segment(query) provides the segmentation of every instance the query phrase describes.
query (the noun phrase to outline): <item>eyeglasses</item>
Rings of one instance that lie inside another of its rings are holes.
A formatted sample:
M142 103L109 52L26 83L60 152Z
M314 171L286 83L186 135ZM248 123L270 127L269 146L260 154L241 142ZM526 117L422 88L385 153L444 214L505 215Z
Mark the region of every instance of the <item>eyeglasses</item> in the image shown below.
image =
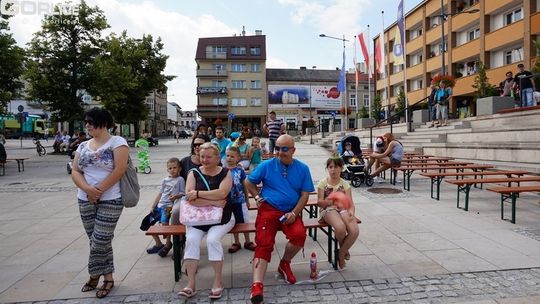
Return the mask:
M288 152L290 148L286 146L281 147L277 146L275 146L275 148L279 153L279 151L284 152Z
M94 125L94 121L92 120L84 120L85 126L87 124Z
M194 142L193 147L198 147L202 145L204 143L195 143Z

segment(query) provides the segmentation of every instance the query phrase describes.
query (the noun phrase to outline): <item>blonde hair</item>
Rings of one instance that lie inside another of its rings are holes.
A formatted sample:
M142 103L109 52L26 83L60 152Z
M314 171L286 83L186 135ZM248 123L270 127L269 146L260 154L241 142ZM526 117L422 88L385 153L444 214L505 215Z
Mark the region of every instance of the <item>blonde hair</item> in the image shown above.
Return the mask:
M219 148L215 145L210 142L205 142L207 143L203 143L199 148L199 152L200 151L208 149L213 150L214 154L218 156L220 155Z
M383 134L383 137L387 139L388 140L388 144L393 141L395 140L395 138L392 133L387 133Z

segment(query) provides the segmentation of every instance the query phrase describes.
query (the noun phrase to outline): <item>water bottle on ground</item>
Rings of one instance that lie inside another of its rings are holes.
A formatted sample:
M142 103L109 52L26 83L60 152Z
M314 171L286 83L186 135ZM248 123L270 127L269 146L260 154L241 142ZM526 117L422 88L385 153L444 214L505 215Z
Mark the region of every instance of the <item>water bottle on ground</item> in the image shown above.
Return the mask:
M317 267L317 262L316 253L314 252L312 252L310 260L310 277L313 281L314 280L318 278Z

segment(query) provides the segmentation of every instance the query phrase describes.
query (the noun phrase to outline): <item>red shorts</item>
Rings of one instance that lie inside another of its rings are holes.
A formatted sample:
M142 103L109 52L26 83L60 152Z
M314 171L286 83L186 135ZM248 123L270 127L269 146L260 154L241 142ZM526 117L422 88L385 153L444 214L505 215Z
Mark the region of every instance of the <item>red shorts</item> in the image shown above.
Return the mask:
M281 229L290 243L296 246L303 247L306 239L306 230L303 222L300 216L297 216L295 221L289 225L284 224L279 221L279 218L286 213L277 209L265 202L263 202L259 207L255 223L256 231L255 241L257 245L254 257L263 259L269 262L271 261L271 256L275 243L275 237L278 230Z

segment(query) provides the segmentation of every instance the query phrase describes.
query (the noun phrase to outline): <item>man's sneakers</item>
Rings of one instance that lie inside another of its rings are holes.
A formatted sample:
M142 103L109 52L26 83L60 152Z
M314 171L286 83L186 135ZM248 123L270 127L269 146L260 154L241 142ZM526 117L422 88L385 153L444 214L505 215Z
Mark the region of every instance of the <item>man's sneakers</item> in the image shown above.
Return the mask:
M264 286L262 282L256 282L252 284L250 298L252 304L258 304L263 303L263 290Z
M294 284L296 283L296 279L293 273L292 272L289 261L281 260L278 269L278 271L284 278L289 284Z

